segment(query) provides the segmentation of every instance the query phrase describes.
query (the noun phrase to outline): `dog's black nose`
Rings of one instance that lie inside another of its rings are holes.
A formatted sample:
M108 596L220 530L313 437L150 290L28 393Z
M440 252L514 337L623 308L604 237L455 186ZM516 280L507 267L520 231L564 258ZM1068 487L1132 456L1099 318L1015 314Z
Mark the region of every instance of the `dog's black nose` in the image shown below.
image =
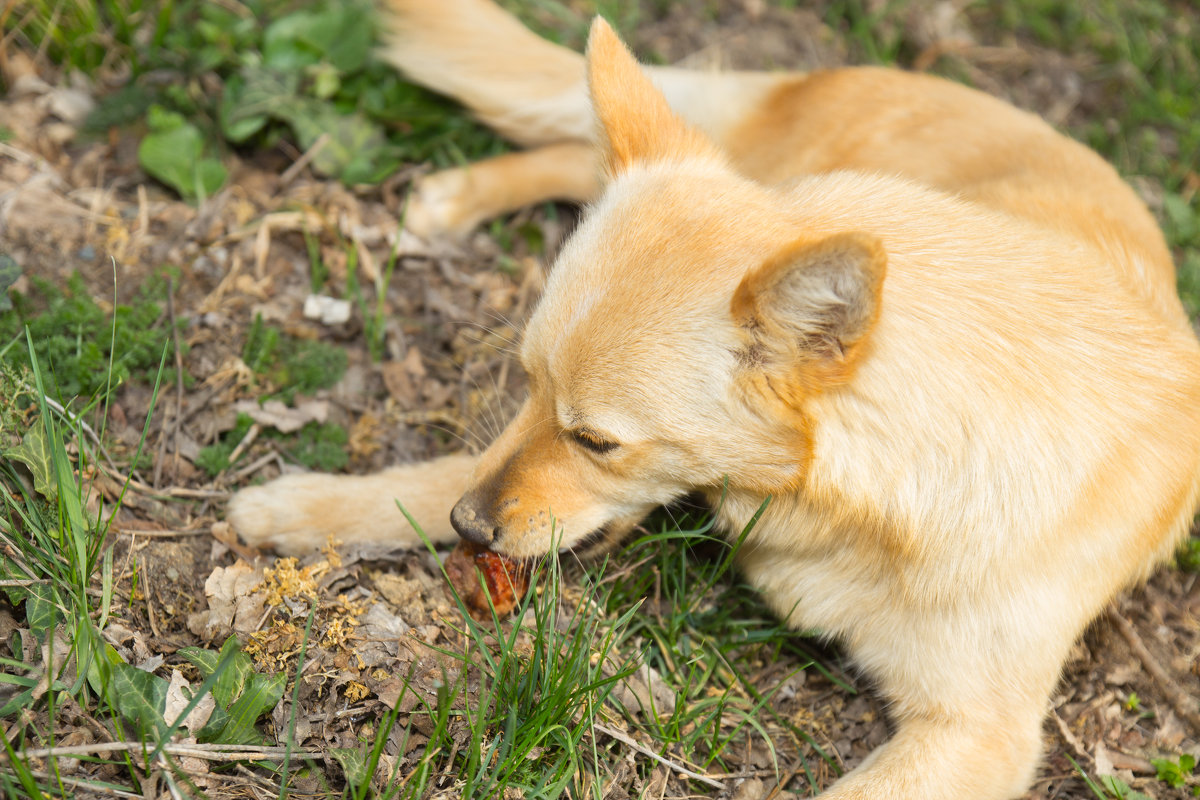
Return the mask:
M473 497L469 495L464 495L453 508L450 517L452 526L463 539L481 545L488 545L494 540L496 527L486 514L479 511Z

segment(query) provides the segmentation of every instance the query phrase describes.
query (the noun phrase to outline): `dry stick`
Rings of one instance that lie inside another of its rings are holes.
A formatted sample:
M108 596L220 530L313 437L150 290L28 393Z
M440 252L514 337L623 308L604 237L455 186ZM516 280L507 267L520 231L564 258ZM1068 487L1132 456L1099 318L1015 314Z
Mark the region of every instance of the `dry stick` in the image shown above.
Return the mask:
M1065 742L1075 753L1080 760L1095 763L1093 755L1089 753L1083 744L1076 735L1072 732L1067 724L1056 711L1052 710L1050 715Z
M225 490L201 489L192 489L181 487L171 487L155 488L134 479L128 478L117 471L112 477L120 478L123 483L127 480L128 488L151 497L172 498L217 499L227 499L231 493Z
M113 528L112 531L119 535L125 535L138 537L155 538L175 538L210 534L210 530L206 528L191 530L179 530L175 529L165 530L146 530L124 529Z
M246 466L241 468L233 473L229 476L231 483L237 484L243 481L247 477L256 472L268 464L280 458L279 453L274 450L265 454Z
M665 758L617 729L595 722L592 726L597 730L621 742L667 767L672 770L689 778L703 783L719 790L723 790L726 788L724 784L705 775L695 772Z
M287 187L295 178L315 157L330 141L329 133L322 133L306 151L280 175L280 188Z
M253 423L228 457L228 463L232 465L255 441L262 429L260 423Z
M172 755L192 757L204 760L215 761L260 760L284 756L286 748L279 746L232 745L210 744L165 744L161 751ZM130 741L85 744L74 746L61 746L24 750L22 756L26 758L44 758L52 756L79 756L121 752L135 752L148 748L146 743ZM293 751L293 755L305 757L317 757L322 755L321 751ZM0 752L0 761L8 761L7 755Z
M139 568L149 623L153 634L157 639L161 639L162 635L158 627L153 608L152 587L149 571L146 567L145 561L142 561Z
M1108 617L1140 660L1164 694L1177 714L1187 722L1195 733L1200 734L1200 712L1196 707L1196 701L1188 696L1166 672L1146 647L1129 621L1122 616L1116 608L1109 608Z
M766 800L774 800L795 777L800 771L805 762L802 754L793 767L788 770L777 782L765 799Z

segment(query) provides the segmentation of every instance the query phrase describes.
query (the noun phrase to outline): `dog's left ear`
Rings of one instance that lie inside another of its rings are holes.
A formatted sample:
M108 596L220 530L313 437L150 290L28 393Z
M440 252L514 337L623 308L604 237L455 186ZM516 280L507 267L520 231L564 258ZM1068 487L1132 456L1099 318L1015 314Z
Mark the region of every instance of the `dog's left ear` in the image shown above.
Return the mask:
M704 134L688 125L672 111L664 96L645 75L635 59L605 20L597 16L591 27L586 51L589 87L593 106L600 125L599 142L607 155L606 168L610 177L614 177L638 162L677 160L693 156L719 157L717 149Z
M796 389L812 392L814 382L826 387L847 381L879 314L881 291L886 268L886 254L879 239L866 233L839 233L820 239L805 238L792 243L743 278L732 299L731 313L746 334L748 343L744 360L767 367L779 367L805 384Z

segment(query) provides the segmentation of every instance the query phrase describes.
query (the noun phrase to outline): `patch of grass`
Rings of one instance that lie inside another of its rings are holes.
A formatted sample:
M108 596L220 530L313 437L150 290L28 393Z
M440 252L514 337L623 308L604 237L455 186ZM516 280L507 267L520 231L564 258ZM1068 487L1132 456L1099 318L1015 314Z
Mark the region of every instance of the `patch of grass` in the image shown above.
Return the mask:
M25 38L42 46L51 58L72 68L91 74L101 70L112 69L127 61L139 66L139 49L135 45L135 38L141 30L152 33L149 44L152 48L162 44L162 32L170 24L175 2L153 2L149 0L29 0L22 12L6 14L3 19L5 32L19 30Z
M9 796L58 794L51 786L75 785L63 774L59 758L51 753L37 770L32 767L26 751L52 745L75 707L107 707L116 716L132 702L118 680L128 666L101 636L113 598L113 552L105 537L116 510L102 504L89 511L86 484L80 478L93 467L80 417L50 404L36 347L27 332L26 345L30 363L23 375L7 364L0 365L0 393L11 401L0 405L0 429L9 437L23 430L20 446L7 445L0 460L0 568L8 601L24 612L24 625L14 630L15 658L1 660L0 684L6 687L0 717L12 718L5 739L8 770L0 771L0 782Z
M1166 758L1154 759L1150 760L1156 770L1156 778L1174 788L1182 788L1192 782L1196 764L1196 757L1185 753L1174 759ZM1197 786L1194 796L1200 796L1200 786Z
M201 449L195 460L195 465L203 470L211 477L215 476L232 466L230 459L235 449L247 434L254 423L251 417L245 414L238 414L234 427L220 436L216 442Z
M31 278L32 290L28 296L12 292L13 312L0 315L0 341L17 341L18 345L7 349L5 358L12 367L32 367L31 355L22 340L24 327L28 326L41 375L51 396L67 399L95 397L131 379L152 381L166 345L169 358L173 347L169 321L155 297L161 294L163 283L157 279L146 282L131 305L119 305L110 313L98 305L89 295L79 274L74 274L64 289L60 289L37 277Z
M464 645L462 651L439 650L458 667L457 675L449 675L435 702L425 707L436 723L422 761L402 797L422 796L436 773L457 775L456 792L465 797L598 797L601 789L595 740L600 710L615 685L634 671L621 652L630 624L638 612L637 603L612 615L596 587L571 602L562 599L562 576L556 555L550 555L537 567L515 617L519 622L501 624L494 614L490 625L477 623L467 612L462 600L454 594L466 627L460 631ZM475 698L464 703L470 686ZM434 756L449 752L438 764Z
M345 467L348 462L347 446L348 435L344 427L333 423L310 422L293 434L284 434L277 431L264 431L259 438L276 442L280 450L295 462L309 469L324 472L335 472ZM239 413L234 428L226 432L214 443L201 449L194 462L212 478L232 467L231 458L254 424L250 416Z
M767 733L763 719L792 735L796 741L814 744L808 734L777 714L770 703L775 688L755 685L750 663L791 663L789 670L776 676L776 688L794 673L813 667L833 677L805 651L804 635L788 629L730 569L741 540L734 542L715 534L709 517L661 515L646 526L654 531L629 542L616 561L637 566L620 570L615 579L595 578L599 584L612 583L604 598L613 612L648 598L630 625L629 639L639 643L638 659L659 675L677 698L674 707L641 710L643 721L637 725L651 740L681 748L691 762L718 772L734 767L723 759L731 745L757 737L775 758L775 737Z
M348 438L345 428L333 423L319 423L313 422L306 425L294 435L284 440L282 447L285 453L297 462L312 470L323 472L332 472L341 470L349 462L346 450Z
M264 384L267 392L265 398L278 398L291 404L297 395L310 395L321 389L330 388L338 382L345 372L348 360L345 350L326 342L289 336L263 322L261 315L257 315L247 334L247 338L243 347L242 360Z

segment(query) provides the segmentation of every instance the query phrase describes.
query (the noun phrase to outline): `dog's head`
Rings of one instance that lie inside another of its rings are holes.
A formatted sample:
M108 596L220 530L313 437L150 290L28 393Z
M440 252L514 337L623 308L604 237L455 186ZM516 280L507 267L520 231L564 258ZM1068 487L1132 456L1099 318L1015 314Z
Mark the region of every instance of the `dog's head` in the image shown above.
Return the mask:
M597 19L588 44L589 81L611 182L552 267L543 297L526 330L520 357L529 378L530 394L520 413L481 457L471 487L453 510L452 523L462 536L516 558L544 555L554 545L566 550L624 534L649 511L692 490L728 485L768 494L802 488L813 435L806 399L849 379L877 316L885 259L878 239L849 231L826 236L805 228L781 194L735 175L711 142L677 118L609 27Z

